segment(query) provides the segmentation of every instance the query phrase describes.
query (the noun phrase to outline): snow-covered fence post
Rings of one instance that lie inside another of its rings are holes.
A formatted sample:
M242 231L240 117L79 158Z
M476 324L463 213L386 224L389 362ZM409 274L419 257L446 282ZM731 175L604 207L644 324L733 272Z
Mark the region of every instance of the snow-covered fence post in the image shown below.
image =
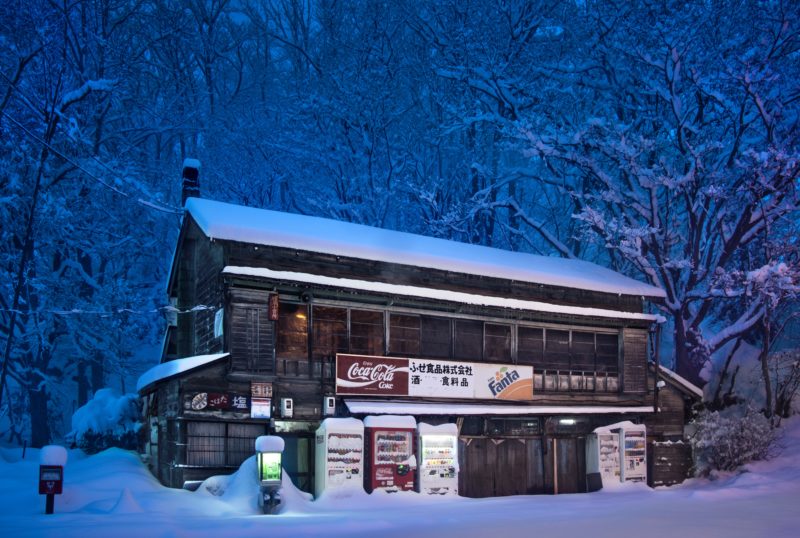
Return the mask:
M54 498L55 494L61 494L63 489L63 471L67 461L67 452L64 447L56 445L49 445L42 448L40 454L39 483L39 494L46 494L46 514L54 514Z

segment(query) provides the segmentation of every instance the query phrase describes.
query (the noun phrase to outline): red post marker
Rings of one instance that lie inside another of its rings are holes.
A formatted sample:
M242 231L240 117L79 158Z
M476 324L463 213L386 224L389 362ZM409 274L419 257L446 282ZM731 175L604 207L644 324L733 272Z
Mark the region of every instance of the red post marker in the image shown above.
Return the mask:
M55 465L40 465L39 480L39 494L46 494L46 514L54 514L54 495L58 494L62 494L63 488L63 467Z

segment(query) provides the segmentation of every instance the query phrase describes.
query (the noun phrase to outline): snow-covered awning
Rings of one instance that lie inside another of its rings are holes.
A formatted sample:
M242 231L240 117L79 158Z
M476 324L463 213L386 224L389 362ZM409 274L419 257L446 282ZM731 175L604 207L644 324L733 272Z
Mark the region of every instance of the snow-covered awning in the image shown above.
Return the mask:
M232 266L226 266L223 270L223 274L264 278L286 282L294 282L370 292L394 296L403 296L437 300L455 303L497 307L538 312L556 313L580 316L638 320L654 322L661 318L654 315L604 309L567 306L534 301L469 294L461 292L369 281L331 277L306 273L272 270L267 268Z
M346 399L345 403L351 413L356 414L382 414L405 415L449 415L470 416L493 415L566 415L608 414L636 414L653 412L653 406L564 406L512 405L453 403L437 403L398 401L375 401Z
M663 366L659 366L659 372L663 377L667 378L686 391L691 394L702 400L704 396L703 390L673 371ZM651 362L651 368L654 368L653 364Z
M322 218L240 206L205 199L189 198L186 202L186 209L206 236L210 238L309 251L360 259L449 271L540 284L609 293L661 298L665 297L664 291L601 266L586 261L536 255L493 248Z
M229 356L229 353L202 355L173 360L155 366L147 371L139 377L136 388L137 392L141 392L144 388L156 382L191 370L208 364Z

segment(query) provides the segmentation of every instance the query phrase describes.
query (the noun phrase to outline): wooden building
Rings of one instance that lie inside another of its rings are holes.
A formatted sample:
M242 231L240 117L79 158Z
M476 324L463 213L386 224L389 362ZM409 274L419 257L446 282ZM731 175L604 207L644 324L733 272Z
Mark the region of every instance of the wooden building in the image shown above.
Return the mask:
M314 431L325 416L412 415L420 422L458 424L460 445L460 494L475 497L517 494L586 491L584 436L594 428L623 420L643 422L656 431L669 416L654 412L653 376L648 374L648 332L657 318L644 313L645 300L660 300L663 291L590 263L518 253L324 219L237 206L196 198L189 198L167 288L178 313L169 328L162 363L141 377L138 388L146 407L145 455L154 474L165 484L181 488L215 474L230 473L253 452L253 439L268 432L285 438L284 466L300 489L313 491ZM355 389L352 378L401 364L408 376ZM506 389L512 375L520 376L511 395Z

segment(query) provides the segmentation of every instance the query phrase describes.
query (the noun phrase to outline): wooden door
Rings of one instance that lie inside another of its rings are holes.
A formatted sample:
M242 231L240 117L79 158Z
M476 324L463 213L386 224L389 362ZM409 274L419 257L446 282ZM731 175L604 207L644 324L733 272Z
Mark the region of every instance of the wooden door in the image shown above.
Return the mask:
M575 438L556 438L547 440L550 448L545 464L548 468L546 474L548 479L547 488L550 492L561 494L586 492L585 437Z

